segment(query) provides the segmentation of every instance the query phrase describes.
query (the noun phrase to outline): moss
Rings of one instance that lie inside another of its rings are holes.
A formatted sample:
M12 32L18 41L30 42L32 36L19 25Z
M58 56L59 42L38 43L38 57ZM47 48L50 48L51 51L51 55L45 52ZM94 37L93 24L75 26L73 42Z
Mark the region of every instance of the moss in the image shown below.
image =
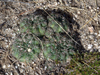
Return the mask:
M72 62L67 66L69 67L66 67L66 69L75 70L68 75L79 75L77 74L82 75L99 75L100 73L99 69L100 69L99 65L100 66L99 62L100 64L100 62L97 57L99 54L98 52L93 52L95 53L84 53L84 59L82 60L79 59L79 57L77 57L77 53L74 55L72 59L74 59L70 61ZM89 59L88 60L88 58L89 58ZM73 60L74 60L74 61L73 62Z

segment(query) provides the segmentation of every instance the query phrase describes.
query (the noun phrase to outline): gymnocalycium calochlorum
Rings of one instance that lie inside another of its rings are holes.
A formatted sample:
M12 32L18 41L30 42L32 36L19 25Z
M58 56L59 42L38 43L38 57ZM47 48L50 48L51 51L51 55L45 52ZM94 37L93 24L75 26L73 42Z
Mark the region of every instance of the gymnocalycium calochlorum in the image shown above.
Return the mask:
M20 28L18 36L15 41L12 47L13 53L13 55L21 61L31 61L38 57L42 50L43 52L44 58L47 59L51 59L57 61L66 61L66 59L67 59L69 55L73 55L73 52L71 52L75 49L74 48L71 44L72 44L72 40L65 34L61 27L58 26L55 21L57 21L61 26L62 24L63 29L67 31L68 30L68 26L69 22L63 17L61 17L60 15L56 15L52 14L50 15L55 19L53 20L48 16L46 21L46 18L45 20L43 16L39 15L31 15L27 18L22 20L22 22L20 24Z

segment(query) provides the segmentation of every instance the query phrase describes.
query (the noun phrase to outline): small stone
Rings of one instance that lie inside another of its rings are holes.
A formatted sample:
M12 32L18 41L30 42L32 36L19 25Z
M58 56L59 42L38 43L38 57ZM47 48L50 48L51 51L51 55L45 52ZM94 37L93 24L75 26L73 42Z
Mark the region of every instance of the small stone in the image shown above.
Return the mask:
M15 68L18 68L18 66L15 66Z
M6 45L6 48L10 47L8 46L10 45Z
M36 66L36 64L33 64L33 66Z
M94 46L91 44L90 44L88 45L88 49L90 49Z
M75 20L75 17L73 17L73 20Z
M76 12L79 14L80 14L80 11Z
M16 46L19 47L20 49L20 46Z
M5 75L10 75L7 73L5 73Z
M97 47L100 49L100 46Z
M94 51L92 50L91 48L90 52Z
M100 52L100 49L98 49L98 52Z
M91 12L93 12L93 9L91 9Z
M18 31L20 30L18 29L17 29Z
M28 51L29 52L33 51L29 48Z
M94 32L94 28L92 27L88 27L90 34L93 34Z
M54 2L54 4L56 7L58 3L56 2Z
M74 16L77 18L79 16L75 14Z
M15 38L16 34L14 32L12 35L12 38Z
M45 66L44 70L48 69L47 68L47 66Z
M25 71L22 69L20 69L20 73L23 73Z
M93 39L93 36L91 35L88 36L90 37L88 38Z
M19 63L18 66L20 66Z
M85 49L86 46L87 45L83 45Z
M6 67L6 65L2 65L4 66L1 68L5 69Z
M22 62L21 65L22 68L25 68L25 63Z
M97 43L93 45L96 46L94 47L98 48L98 43Z
M34 62L31 63L34 64Z
M8 42L8 40L5 40L5 42Z
M12 66L10 64L6 66L8 67L8 68Z
M11 75L13 75L12 71L10 74Z
M96 8L99 9L99 7Z
M66 62L69 63L70 63L71 59L69 56Z
M100 35L100 30L98 31L99 33Z
M97 39L95 39L94 43L98 42L97 41Z
M97 33L93 33L96 35L97 35Z
M91 6L89 6L89 9L91 9Z
M98 17L95 17L94 20L97 21L98 19Z
M100 34L97 35L100 36Z

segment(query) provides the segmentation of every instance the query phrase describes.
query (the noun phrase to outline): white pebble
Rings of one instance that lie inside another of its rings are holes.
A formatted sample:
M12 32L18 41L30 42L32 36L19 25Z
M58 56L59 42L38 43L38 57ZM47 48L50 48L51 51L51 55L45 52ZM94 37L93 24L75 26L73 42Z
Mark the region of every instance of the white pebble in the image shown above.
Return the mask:
M14 32L12 35L12 38L15 38L16 34Z
M100 49L100 46L98 46L98 49Z
M18 29L17 29L18 31L20 30Z
M100 52L100 49L98 49L98 52Z
M57 2L54 2L54 5L57 5Z
M34 64L34 62L31 63Z
M88 27L88 29L91 35L92 33L93 35L94 31L93 27Z
M18 66L20 66L19 63Z
M93 12L93 9L91 9L91 12Z
M29 52L33 51L29 48L28 51Z
M86 21L87 23L88 19L86 19Z
M91 9L91 6L89 6L89 9Z
M7 65L8 69L11 65Z
M47 68L47 66L45 66L44 70L48 69Z
M5 69L6 67L6 65L2 65L4 66L1 68Z
M79 14L80 14L80 11L76 12Z
M11 75L13 75L12 71L10 74Z
M94 20L97 21L98 19L98 17L95 17Z
M22 62L21 64L24 69L25 63Z
M19 47L21 46L16 46Z
M73 17L73 20L75 20L75 17Z
M98 41L95 39L94 43L96 43Z
M92 39L93 39L93 36L90 35L89 38Z
M79 16L75 14L74 16L77 18Z
M6 45L6 48L10 47L8 46L10 45Z
M6 43L8 40L5 40Z
M96 46L94 47L98 48L98 43L97 43L93 45Z
M99 7L96 8L99 9Z
M8 75L10 74L6 73L4 74Z
M70 63L71 59L69 56L66 62L69 63Z
M96 35L97 35L97 33L93 33Z
M15 66L15 68L18 68L18 66Z
M100 36L100 34L97 35Z
M90 44L89 44L88 47L88 49L90 49L94 46Z
M92 50L91 48L90 52L94 51Z
M20 72L23 73L25 71L22 69L20 69Z

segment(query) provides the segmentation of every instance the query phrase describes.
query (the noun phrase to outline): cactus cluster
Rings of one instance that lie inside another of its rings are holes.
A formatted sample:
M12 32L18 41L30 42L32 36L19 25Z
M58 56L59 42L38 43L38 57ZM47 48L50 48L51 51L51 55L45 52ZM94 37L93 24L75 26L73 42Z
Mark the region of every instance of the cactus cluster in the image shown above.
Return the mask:
M20 24L20 28L18 36L16 40L15 41L15 42L12 47L13 51L13 55L21 61L30 61L35 60L33 59L39 56L37 55L39 55L42 50L43 52L44 58L47 59L51 59L55 61L66 61L69 55L73 55L74 46L73 48L72 44L72 40L65 34L61 28L61 27L58 26L55 21L56 21L60 24L61 24L63 28L67 31L68 29L68 23L66 19L64 17L56 16L53 14L51 14L54 19L53 21L48 15L47 19L46 20L43 16L39 15L35 16L34 15L29 18L24 19Z

